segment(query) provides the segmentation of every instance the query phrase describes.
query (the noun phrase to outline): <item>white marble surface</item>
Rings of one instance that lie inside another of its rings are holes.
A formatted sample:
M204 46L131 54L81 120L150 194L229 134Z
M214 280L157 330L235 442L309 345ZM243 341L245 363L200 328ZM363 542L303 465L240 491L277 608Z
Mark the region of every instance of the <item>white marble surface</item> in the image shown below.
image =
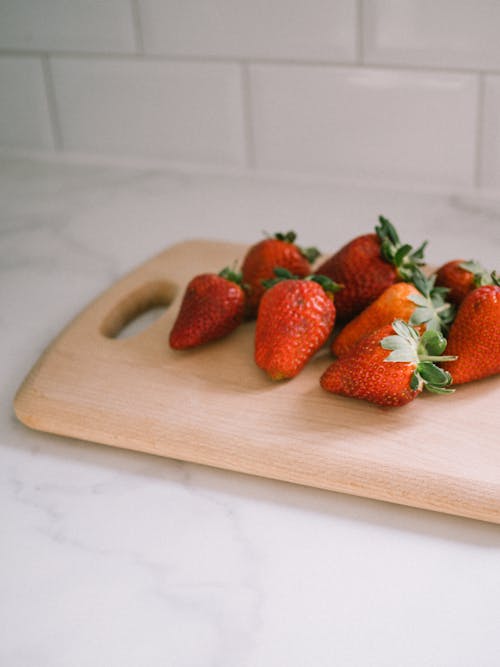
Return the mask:
M500 663L500 527L493 525L215 470L34 432L17 423L12 410L13 393L42 350L73 315L123 273L174 241L198 236L251 242L267 231L296 229L304 245L316 242L326 252L356 234L372 229L378 212L389 216L412 243L432 237L427 258L435 263L458 256L475 257L497 269L500 244L500 202L466 194L443 195L260 179L243 176L190 174L158 168L62 163L3 157L0 161L1 424L0 429L0 665L7 667L239 667L327 665L385 667L497 667Z

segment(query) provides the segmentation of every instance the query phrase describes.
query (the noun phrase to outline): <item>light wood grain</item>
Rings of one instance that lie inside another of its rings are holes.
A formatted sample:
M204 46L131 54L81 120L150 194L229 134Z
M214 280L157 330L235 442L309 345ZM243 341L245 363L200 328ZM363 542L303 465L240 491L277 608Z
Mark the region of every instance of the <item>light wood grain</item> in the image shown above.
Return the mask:
M196 272L217 271L243 256L246 247L205 241L189 241L166 250L118 282L83 311L46 350L20 388L14 402L17 417L29 427L53 433L252 474L500 523L500 446L499 427L500 383L498 377L458 387L454 396L423 395L404 408L382 409L367 403L328 394L319 387L319 377L331 360L326 349L319 353L296 379L273 384L253 362L253 323L246 323L227 338L190 351L174 352L168 348L168 335L179 306L184 286ZM163 316L143 332L129 339L112 338L131 317L149 306L171 304Z

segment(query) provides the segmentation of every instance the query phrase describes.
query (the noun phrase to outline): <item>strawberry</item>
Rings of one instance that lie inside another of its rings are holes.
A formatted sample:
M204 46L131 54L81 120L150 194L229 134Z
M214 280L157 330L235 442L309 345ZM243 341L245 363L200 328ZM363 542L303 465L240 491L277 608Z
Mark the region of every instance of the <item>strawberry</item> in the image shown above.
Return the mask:
M242 285L241 275L225 268L218 274L207 273L198 275L191 280L186 288L178 315L171 331L169 341L170 345L173 349L180 350L194 347L225 336L235 329L243 321L245 306L245 292Z
M273 279L275 268L280 267L287 269L295 276L304 277L310 273L312 264L320 254L316 248L301 248L295 244L296 236L295 232L290 231L285 234L278 233L271 237L263 240L249 248L243 261L242 268L243 281L248 287L248 297L247 314L252 317L256 314L260 300L264 291L263 281Z
M417 306L409 298L420 294L415 286L409 283L400 282L390 286L372 303L345 326L334 340L331 349L334 355L338 357L344 356L360 339L383 326L391 323L397 318L408 321Z
M401 282L391 285L371 304L345 326L334 340L332 346L332 353L339 357L347 353L360 338L387 324L391 324L395 319L401 319L414 326L423 325L423 329L434 329L438 331L444 331L452 320L454 313L454 308L443 299L447 289L434 287L434 278L427 279L419 269L415 269L413 276L414 284Z
M452 391L446 387L451 383L451 375L434 364L433 361L443 361L454 357L441 356L446 346L446 339L436 330L428 330L421 337L417 331L402 320L398 319L391 324L384 326L361 339L344 357L333 362L322 375L320 383L324 389L333 393L366 400L381 406L402 406L413 400L424 388L436 393L448 393Z
M458 304L464 299L467 294L479 286L492 284L491 274L487 271L476 261L467 261L458 259L448 262L439 268L436 273L436 285L445 287L449 289L448 300L453 303Z
M455 384L461 384L500 373L500 281L496 274L491 274L496 284L478 287L467 295L462 302L450 330L448 339L447 354L457 355L457 359L443 365L453 376Z
M288 271L278 268L275 272L279 279L267 282L268 287L261 300L256 324L255 339L255 360L257 365L268 373L269 377L274 380L291 378L298 374L305 364L326 341L334 325L335 319L335 308L332 294L341 288L326 277L313 275L302 279L291 275Z
M363 235L352 240L319 266L316 272L328 276L337 283L344 285L336 300L337 316L340 321L348 321L368 306L388 287L396 282L411 280L414 268L421 265L426 242L414 252L410 245L402 245L394 227L388 220L381 216L375 229L376 233Z

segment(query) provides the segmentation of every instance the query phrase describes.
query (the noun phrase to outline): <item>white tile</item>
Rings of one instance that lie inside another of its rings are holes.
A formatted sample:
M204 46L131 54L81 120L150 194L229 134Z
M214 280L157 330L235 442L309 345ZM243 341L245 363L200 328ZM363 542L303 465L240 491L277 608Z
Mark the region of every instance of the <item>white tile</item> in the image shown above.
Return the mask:
M106 154L154 156L173 160L228 165L241 165L244 160L244 137L240 69L235 65L126 60L53 58L53 72L57 104L65 149Z
M364 30L365 62L370 63L445 67L495 69L500 68L500 2L496 0L364 0Z
M39 150L53 148L53 139L41 62L37 58L25 57L14 57L2 56L0 62L0 146L5 147Z
M131 3L123 0L2 0L0 4L0 48L51 51L120 52L132 52L136 50L132 16Z
M146 51L153 53L247 58L352 61L356 58L356 4L355 0L258 0L140 0L141 20Z
M500 189L500 76L490 76L485 77L485 94L483 110L482 142L481 147L481 165L480 169L481 179L481 185L492 188Z
M461 75L420 72L304 66L276 66L256 65L251 68L251 78L257 166L265 169L325 173L350 179L387 180L420 184L471 185L473 181L476 114L476 77L468 74Z

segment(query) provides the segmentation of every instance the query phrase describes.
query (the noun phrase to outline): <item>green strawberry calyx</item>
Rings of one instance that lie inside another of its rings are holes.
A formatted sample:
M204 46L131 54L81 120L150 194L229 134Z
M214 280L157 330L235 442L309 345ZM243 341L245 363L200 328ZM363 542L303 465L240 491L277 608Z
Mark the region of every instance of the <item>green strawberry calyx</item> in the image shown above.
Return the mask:
M243 281L242 273L238 272L233 268L227 266L223 269L216 275L223 278L238 285L243 289L246 290L248 287Z
M410 244L402 244L395 228L389 220L382 216L379 216L379 225L375 226L375 231L381 243L381 254L384 259L395 266L400 279L406 282L411 282L414 269L425 264L424 257L424 252L427 244L427 240L415 251Z
M463 262L458 266L464 270L473 274L473 278L474 286L477 287L495 284L498 284L498 277L495 271L491 272L487 270L478 262L474 260Z
M431 392L441 394L453 393L453 389L447 388L452 382L452 377L450 373L437 366L435 362L453 361L458 357L442 355L448 343L441 333L435 330L427 330L422 336L411 326L399 318L391 324L395 334L387 336L380 343L382 348L391 351L384 361L409 363L416 366L410 381L410 389L421 391L424 387Z
M297 235L293 230L291 230L285 233L275 233L273 238L277 239L277 240L286 242L291 244L295 244L297 249L300 253L306 260L310 264L314 263L321 253L316 247L310 247L304 248L297 245L295 243Z
M409 296L408 299L416 305L409 321L409 325L416 326L426 323L426 330L434 330L440 332L446 332L453 321L456 310L455 306L446 301L446 296L450 290L445 287L435 287L436 274L428 279L419 268L415 267L413 271L411 282L417 289L420 293Z
M321 274L312 274L304 278L302 278L291 273L288 269L281 267L275 267L274 272L276 277L274 278L262 281L262 285L267 289L284 280L298 280L313 281L319 284L327 294L334 294L344 288L343 285L338 284L328 277Z

